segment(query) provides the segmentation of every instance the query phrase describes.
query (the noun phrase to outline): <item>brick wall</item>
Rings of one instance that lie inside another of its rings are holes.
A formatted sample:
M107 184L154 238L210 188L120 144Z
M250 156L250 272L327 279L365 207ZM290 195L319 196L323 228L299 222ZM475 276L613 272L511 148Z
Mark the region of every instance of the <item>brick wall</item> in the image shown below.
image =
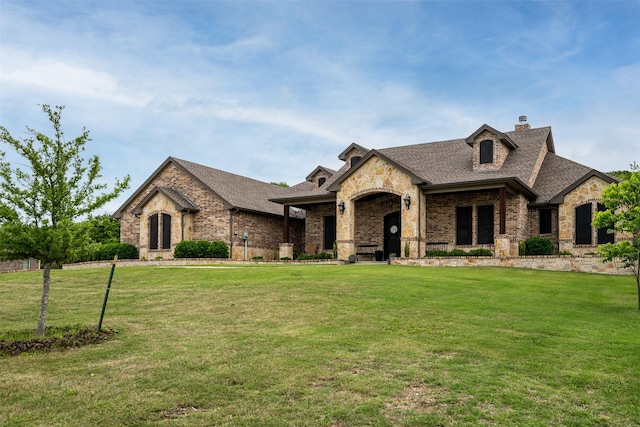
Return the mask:
M335 216L339 215L335 203L326 203L311 206L310 208L306 210L306 228L304 252L307 254L315 254L324 250L324 216Z
M173 249L181 240L220 240L231 246L234 259L241 259L244 255L244 243L241 238L241 232L247 230L250 234L249 245L254 256L262 256L266 259L272 259L282 240L283 234L283 217L242 211L233 213L224 206L223 202L208 189L170 162L157 174L156 178L140 191L137 197L128 204L123 211L121 221L121 241L135 245L140 249L140 258L151 259L158 257L170 260L173 256ZM171 246L169 250L149 250L149 234L148 217L156 213L165 213L172 216ZM174 188L196 203L199 209L198 213L184 214L176 210L174 203L159 192L146 203L139 218L131 212L156 186ZM302 245L304 224L301 219L290 218L290 233L292 242Z

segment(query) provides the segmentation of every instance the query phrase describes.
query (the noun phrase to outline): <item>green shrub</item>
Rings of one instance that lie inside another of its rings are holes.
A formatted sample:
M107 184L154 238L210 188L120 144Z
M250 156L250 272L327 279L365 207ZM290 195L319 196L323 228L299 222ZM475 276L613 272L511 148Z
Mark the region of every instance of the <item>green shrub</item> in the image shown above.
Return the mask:
M567 251L559 251L557 254L557 255L562 256L573 256L573 254L571 252Z
M93 260L112 260L116 254L119 259L138 259L139 255L138 250L134 245L127 243L109 243L100 245L97 247L93 255Z
M219 240L215 240L211 242L212 253L212 257L217 258L228 258L229 256L229 250L228 245L224 242Z
M280 260L285 261L289 261L292 259L289 257L281 257Z
M305 260L310 260L315 259L314 255L309 255L302 253L296 257L296 260L300 261Z
M227 258L229 254L228 246L223 242L218 240L211 242L202 240L198 241L183 241L177 244L174 250L174 258Z
M493 254L490 249L482 248L478 248L469 251L468 255L473 256L493 256Z
M454 249L449 252L449 256L468 256L469 254L465 251L461 249Z
M316 253L315 259L333 259L332 254L330 254L325 252L321 252L317 254Z
M553 242L549 238L543 237L531 237L526 239L524 243L525 249L525 255L552 255L554 248Z
M197 258L196 241L189 241L185 240L177 244L174 250L174 258Z
M251 258L253 259L251 260L257 261L261 261L263 260L263 256L255 256Z
M426 257L442 257L449 256L449 252L445 250L427 250L425 254Z

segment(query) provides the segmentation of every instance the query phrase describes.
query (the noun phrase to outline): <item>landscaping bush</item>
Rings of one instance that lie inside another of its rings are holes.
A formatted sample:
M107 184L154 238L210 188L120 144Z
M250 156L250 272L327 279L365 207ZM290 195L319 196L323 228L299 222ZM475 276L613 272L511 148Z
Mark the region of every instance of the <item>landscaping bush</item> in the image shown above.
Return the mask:
M127 243L109 243L98 246L96 250L93 255L93 260L112 260L116 254L119 259L138 259L139 255L138 250L134 245Z
M526 239L524 243L525 255L552 255L554 248L553 242L549 238L543 237L531 237Z
M328 253L324 252L321 252L317 254L301 254L295 259L299 261L304 260L315 260L328 259L332 259L332 255Z
M174 250L174 258L228 258L229 253L228 246L223 242L218 240L211 242L203 240L198 241L183 241L177 244Z
M451 256L468 256L469 254L465 251L461 249L454 249L449 252L450 257Z
M427 250L425 254L426 257L442 257L449 256L449 252L445 250Z
M478 248L476 249L470 250L468 254L471 256L493 256L493 254L490 249L482 248Z
M198 258L197 254L196 243L195 241L182 241L175 246L174 253L174 258Z

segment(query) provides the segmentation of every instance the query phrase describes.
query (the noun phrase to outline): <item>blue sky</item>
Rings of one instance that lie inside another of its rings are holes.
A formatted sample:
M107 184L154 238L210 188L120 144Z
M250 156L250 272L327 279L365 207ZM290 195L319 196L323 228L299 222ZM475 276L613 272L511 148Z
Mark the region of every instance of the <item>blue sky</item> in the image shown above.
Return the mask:
M527 115L532 127L552 126L557 154L603 171L627 169L633 160L640 162L640 1L508 1L252 1L24 1L0 0L0 124L17 136L25 136L25 125L49 132L47 121L37 104L64 105L63 127L68 138L77 136L85 126L92 134L86 153L100 156L105 183L131 174L133 185L126 195L107 206L105 212L111 213L170 155L264 181L299 183L318 165L339 169L338 154L353 141L370 149L465 137L485 123L502 131L512 130L520 115Z

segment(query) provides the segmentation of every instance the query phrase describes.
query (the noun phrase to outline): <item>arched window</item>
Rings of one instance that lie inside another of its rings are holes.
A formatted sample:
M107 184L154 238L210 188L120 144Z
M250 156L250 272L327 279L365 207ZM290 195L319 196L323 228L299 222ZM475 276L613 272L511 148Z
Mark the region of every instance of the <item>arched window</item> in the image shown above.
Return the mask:
M324 177L320 177L318 180L318 187L320 187L326 182L326 178Z
M149 217L149 250L157 250L159 241L158 231L159 219L158 214L154 214Z
M480 150L480 164L493 163L493 140L484 140L480 142L479 152Z
M575 244L580 245L592 245L592 228L591 224L592 220L592 206L590 202L576 207L575 210Z
M164 213L162 215L154 214L149 217L149 250L158 250L161 242L161 249L171 249L171 215Z
M361 159L361 156L355 156L351 158L350 163L350 167L352 167L356 165Z

